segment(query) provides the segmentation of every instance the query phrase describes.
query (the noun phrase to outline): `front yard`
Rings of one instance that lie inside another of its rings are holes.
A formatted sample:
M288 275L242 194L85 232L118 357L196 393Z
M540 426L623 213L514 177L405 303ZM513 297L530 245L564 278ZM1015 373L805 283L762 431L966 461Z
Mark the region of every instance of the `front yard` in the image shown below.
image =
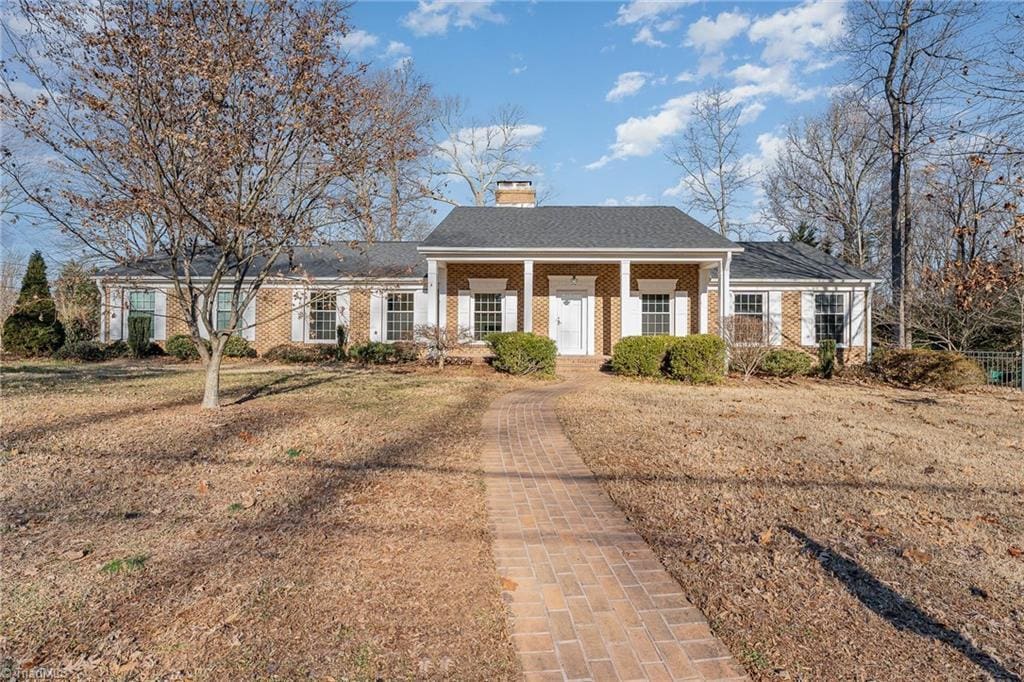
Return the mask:
M559 416L581 454L723 639L756 679L973 679L1024 676L1024 394L988 391L966 394L932 393L813 381L696 387L615 379L560 399Z
M92 678L171 677L180 672L191 679L435 677L505 679L519 675L491 553L478 459L480 410L517 382L474 370L390 372L237 366L224 373L225 401L234 403L215 413L198 410L202 379L195 370L139 370L111 366L10 365L4 366L0 448L0 663Z

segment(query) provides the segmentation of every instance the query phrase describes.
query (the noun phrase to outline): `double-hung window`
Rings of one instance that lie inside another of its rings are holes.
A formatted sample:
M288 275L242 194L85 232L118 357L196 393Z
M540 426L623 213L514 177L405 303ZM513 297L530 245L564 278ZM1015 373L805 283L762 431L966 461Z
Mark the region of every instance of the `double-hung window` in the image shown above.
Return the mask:
M219 331L229 329L232 310L232 291L218 291L216 301L216 311L215 328ZM243 316L241 310L239 310L236 321L236 329L238 323L242 322Z
M664 293L641 294L641 335L671 335L671 309L670 294Z
M410 292L401 292L397 293L387 293L386 301L385 337L387 341L407 341L413 339L414 313L414 294Z
M472 299L473 339L482 341L489 334L502 331L503 307L503 296L499 293L474 293Z
M126 334L131 327L131 320L138 318L145 318L148 322L148 337L152 339L154 332L155 304L155 291L130 291L128 295L128 313L127 318L129 327L125 330Z
M765 309L763 293L734 293L733 322L735 341L744 344L761 344L765 342Z
M826 339L834 339L839 346L845 345L845 309L846 295L838 293L817 293L814 297L814 318L815 342L819 343Z
M335 341L337 333L337 296L335 292L318 291L311 294L309 304L308 335L309 341Z

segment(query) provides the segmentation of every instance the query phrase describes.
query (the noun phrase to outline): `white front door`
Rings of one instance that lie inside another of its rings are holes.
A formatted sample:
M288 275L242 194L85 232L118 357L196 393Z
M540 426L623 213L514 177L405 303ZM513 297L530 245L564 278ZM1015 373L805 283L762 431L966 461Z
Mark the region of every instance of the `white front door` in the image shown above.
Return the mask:
M581 292L564 292L560 291L557 295L558 299L556 309L557 318L556 323L557 327L556 342L559 354L566 355L586 355L585 310L587 295Z

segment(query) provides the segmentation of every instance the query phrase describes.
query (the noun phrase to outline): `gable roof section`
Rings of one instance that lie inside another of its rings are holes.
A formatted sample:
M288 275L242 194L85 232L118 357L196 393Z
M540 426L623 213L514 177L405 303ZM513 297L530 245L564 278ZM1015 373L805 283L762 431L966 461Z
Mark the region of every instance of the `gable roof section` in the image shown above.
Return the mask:
M857 280L880 281L878 277L864 270L847 264L819 249L800 242L752 242L738 242L744 248L743 252L733 256L730 272L731 280Z
M663 206L620 207L582 206L545 206L528 208L500 207L455 207L422 243L423 249L501 249L516 250L537 249L703 249L712 250L737 249L738 245L715 232L675 207Z
M345 242L313 247L295 247L292 254L284 254L278 257L273 266L271 277L286 277L295 278L309 276L314 278L391 277L409 277L422 278L426 276L426 262L417 250L420 242L375 241L369 245L365 242ZM169 276L169 270L157 264L151 266L144 262L135 265L117 266L101 271L98 276L119 277L150 277ZM200 257L194 260L195 276L202 277L209 276L213 269L214 260ZM253 270L262 269L263 262L255 262Z

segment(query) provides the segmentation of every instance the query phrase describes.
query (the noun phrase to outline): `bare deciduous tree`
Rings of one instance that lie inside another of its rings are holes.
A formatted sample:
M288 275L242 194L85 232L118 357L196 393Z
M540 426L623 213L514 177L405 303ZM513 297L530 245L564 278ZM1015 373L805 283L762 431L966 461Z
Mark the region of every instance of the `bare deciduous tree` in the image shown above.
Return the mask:
M693 106L691 119L680 139L675 141L668 159L682 169L682 183L687 190L693 205L698 209L714 215L714 222L720 233L726 236L740 227L735 221L733 213L739 196L753 181L753 174L744 162L738 148L740 140L739 129L740 105L732 102L728 94L717 85L699 94Z
M957 0L866 0L856 4L848 19L850 31L844 47L854 69L852 80L868 98L878 97L884 100L886 114L880 121L880 130L889 149L889 200L891 267L891 287L896 316L897 344L909 348L908 268L912 235L912 205L910 171L914 157L922 145L929 142L936 113L941 104L951 104L949 85L964 63L961 41L974 8Z
M399 240L416 236L426 228L425 218L432 212L429 201L436 193L437 176L431 172L430 163L433 148L430 136L438 103L427 84L406 64L399 68L381 72L375 75L371 86L382 98L380 112L367 117L364 125L374 129L364 131L363 136L374 135L381 150L382 159L369 156L350 178L351 192L344 205L356 228L354 237L370 241L377 239Z
M436 363L438 368L442 370L451 355L473 339L472 331L467 327L451 327L439 325L419 325L414 330L414 337L421 340L426 346L428 359Z
M316 242L342 209L350 179L367 168L386 169L387 152L367 122L379 114L384 102L361 69L339 54L337 39L349 30L342 5L332 2L309 4L289 0L225 3L214 0L156 4L117 0L100 3L79 3L68 0L24 0L20 9L33 31L18 36L4 25L13 69L5 69L0 110L5 120L52 159L50 175L36 183L6 158L0 166L39 210L102 259L131 266L135 273L170 277L173 292L206 371L203 407L218 407L220 367L225 343L242 326L241 313L292 247ZM215 325L217 291L230 291L231 314L226 329ZM42 93L30 102L16 96L11 73L26 77Z
M826 244L839 244L841 260L859 267L869 266L880 239L880 229L885 219L885 177L882 165L887 152L885 146L879 143L875 121L860 98L848 94L838 96L822 116L789 126L784 147L762 183L767 198L766 218L790 231L802 224L818 225L823 231L819 236Z
M773 349L772 339L779 331L767 316L761 317L742 315L733 315L726 318L722 336L726 344L728 360L730 369L741 373L745 381L751 376L760 370L765 359Z
M439 133L434 150L440 165L434 171L439 175L465 184L475 206L484 206L491 202L497 180L536 174L536 167L525 161L525 155L535 147L543 130L540 126L527 123L523 110L513 105L503 105L488 119L482 121L466 117L466 102L458 98L447 98L442 104L438 122ZM457 206L459 202L442 189L438 191L435 198Z

